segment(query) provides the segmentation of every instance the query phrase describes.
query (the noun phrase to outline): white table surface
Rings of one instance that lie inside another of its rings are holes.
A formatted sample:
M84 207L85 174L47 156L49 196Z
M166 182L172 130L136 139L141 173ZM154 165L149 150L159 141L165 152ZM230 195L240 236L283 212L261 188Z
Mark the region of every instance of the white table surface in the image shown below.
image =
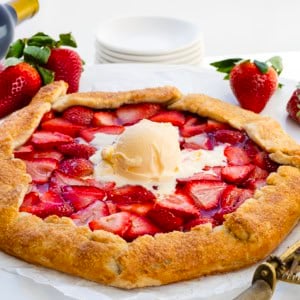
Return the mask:
M57 35L58 33L72 31L76 36L79 46L78 50L86 62L91 65L94 61L94 40L95 26L101 21L113 16L138 15L168 15L182 17L195 21L205 28L206 53L211 56L206 56L203 65L207 68L210 62L227 57L231 57L238 53L251 53L243 56L259 59L265 59L273 55L281 55L284 63L284 70L281 76L289 79L300 80L300 42L297 36L299 21L298 13L300 6L297 0L284 1L272 0L264 1L264 5L258 0L249 1L246 14L243 1L230 0L226 1L208 0L204 1L192 0L181 1L177 0L160 1L132 0L122 1L118 0L108 1L86 1L54 0L50 1L40 0L41 6L40 14L32 20L19 27L15 37L24 37L41 30L51 34ZM1 299L21 300L66 300L71 299L50 286L38 284L27 278L14 274L9 273L0 269ZM286 284L279 282L272 300L288 299L299 299L299 286ZM264 40L265 35L267 29L265 25L269 26L269 17L265 21L263 17L267 8L269 11L269 15L273 15L277 22L273 33ZM230 299L238 294L240 290L236 290L230 293L212 298L210 300ZM257 17L252 24L250 16L254 12ZM231 19L235 18L241 23L238 24L239 30L235 30L237 24ZM247 33L250 37L239 42ZM190 4L182 6L182 2ZM257 8L264 9L263 12ZM288 21L293 19L293 23ZM1 0L0 3L6 2Z

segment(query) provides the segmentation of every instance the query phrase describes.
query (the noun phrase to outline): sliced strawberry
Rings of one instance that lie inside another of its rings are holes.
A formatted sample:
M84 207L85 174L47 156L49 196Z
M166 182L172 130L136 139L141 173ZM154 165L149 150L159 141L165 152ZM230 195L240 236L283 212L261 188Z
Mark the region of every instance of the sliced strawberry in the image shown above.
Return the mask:
M29 209L33 206L34 206L40 203L39 193L35 192L31 192L27 194L26 194L22 203L20 207L20 211L29 212L28 209Z
M224 216L233 212L237 209L231 206L228 206L223 208L221 207L213 216L214 221L215 219L216 225L220 225L225 221Z
M115 112L101 111L99 111L94 114L92 122L93 126L105 126L120 125L117 117Z
M208 210L216 208L219 204L219 201L222 194L227 185L223 182L217 181L209 181L204 180L200 181L195 181L188 183L186 187L188 195L190 195L194 201L197 207L204 210Z
M65 174L57 170L55 170L50 178L49 183L49 189L56 192L60 193L63 186L82 186L87 185L85 181L79 178Z
M261 181L260 183L258 182L258 185L265 183L267 178L269 174L266 170L259 168L261 167L256 166L255 167L251 173L250 174L248 178L243 184L243 186L253 189L256 187L256 181Z
M39 194L42 194L48 191L49 189L49 184L48 182L46 183L40 184L32 183L30 188L30 192L35 192Z
M45 149L48 149L62 144L69 143L73 142L73 138L71 136L56 132L41 131L37 131L39 132L36 132L32 135L31 142L37 147Z
M191 218L199 216L199 211L190 198L183 194L179 193L175 193L175 194L166 195L157 201L155 207L158 208L162 208L168 210L178 217L187 218Z
M229 185L224 191L222 195L221 203L221 207L236 207L236 206L239 201L242 191L242 189L238 188L237 187L233 185Z
M278 164L270 159L268 154L266 152L262 151L257 154L256 155L253 159L254 163L259 167L263 169L268 171L269 172L274 172L277 170L278 166Z
M116 114L120 121L122 125L130 125L135 123L142 119L151 117L155 114L161 109L160 105L156 104L148 103L142 103L138 104L131 104L122 106L116 110Z
M89 223L91 230L105 230L121 236L122 237L126 231L130 228L131 224L131 214L126 212L119 212L99 219L93 220Z
M55 112L53 110L49 110L51 111L45 113L42 118L40 123L42 123L50 120L55 118Z
M84 129L80 131L80 136L85 140L88 142L91 142L94 138L96 133L102 133L114 135L117 135L122 134L126 127L122 126L112 125L114 126L105 126L101 127L91 128Z
M75 210L76 211L80 210L88 206L98 200L102 200L105 198L106 194L104 191L95 187L87 186L66 186L62 187L62 196L67 202L71 203Z
M60 171L71 176L80 177L87 176L93 174L94 168L93 170L93 165L89 160L82 158L73 158L71 159L66 159L62 161L59 165L59 171Z
M37 158L35 159L25 160L27 173L29 173L34 183L46 183L50 177L53 171L58 168L58 164L57 160L49 158Z
M20 211L25 211L33 214L38 216L42 218L52 215L56 215L60 217L65 216L70 216L73 212L73 208L67 203L63 199L60 195L51 191L48 191L42 195L39 202L38 201L37 195L33 195L32 193L29 193L25 200L20 208Z
M215 142L214 137L213 139L211 135L207 135L206 133L201 133L188 138L185 138L185 141L182 146L185 149L191 149L196 150L200 149L209 150L213 150L214 146L215 146Z
M253 197L254 193L254 190L246 189L242 189L242 193L241 193L239 201L239 205L240 205L246 200L252 197Z
M193 227L204 224L211 223L213 227L214 226L217 224L213 218L208 218L200 216L199 217L192 220L185 224L184 225L184 230L186 231L190 231Z
M94 113L95 112L91 109L86 107L80 106L74 106L65 110L63 114L63 118L66 120L70 121L71 123L86 126L91 125L93 119Z
M139 215L144 216L153 208L154 204L152 203L134 203L132 204L118 204L116 205L119 210L124 211L130 212Z
M180 229L183 223L183 219L177 216L167 209L156 207L153 208L153 209L148 212L147 216L153 223L154 224L164 231L167 232Z
M190 114L191 113L186 113L185 118L185 125L188 126L197 125L206 124L207 121L206 118L203 118L198 115Z
M32 157L35 158L51 158L56 160L59 161L63 159L63 155L59 152L54 150L51 150L47 151L37 151L33 152Z
M248 181L246 185L245 186L250 189L254 191L254 190L259 189L267 184L266 179L258 179L254 180Z
M127 185L115 189L108 193L108 199L116 203L121 204L126 204L141 203L152 202L156 199L153 193L145 188L141 186L135 186Z
M110 216L112 214L114 214L118 212L120 212L120 211L115 203L114 203L110 201L105 200L105 204L106 203Z
M221 208L228 207L232 207L236 210L244 201L253 196L253 191L248 189L242 189L235 187L237 186L229 185L224 191L222 195L221 204Z
M207 171L208 171L218 178L218 179L215 180L220 181L221 181L221 174L223 167L219 166L209 167L207 166L202 170ZM213 179L208 179L211 180ZM204 177L203 179L205 179Z
M59 151L65 155L72 157L83 158L87 159L91 156L96 152L96 148L90 145L84 144L72 143L67 144L59 145L57 148Z
M41 124L41 128L46 131L53 132L57 132L68 135L72 137L74 137L78 136L79 132L85 127L81 125L74 124L64 119L60 118L55 118L50 120L49 120Z
M243 148L247 154L250 159L252 159L261 151L257 145L251 140L247 138L244 142L243 144Z
M84 181L90 186L93 186L103 190L108 191L112 190L115 186L116 185L115 182L107 181L101 181L89 178Z
M16 158L27 159L32 158L32 154L34 149L32 145L25 145L27 146L22 146L16 150L14 152L14 157Z
M219 121L212 120L208 119L210 120L207 120L207 123L206 132L210 132L226 129L230 128L229 127L227 124L218 122Z
M41 202L45 205L40 205L42 206L43 214L45 213L48 215L54 214L60 216L69 216L74 212L73 208L69 203L65 202L63 198L58 194L52 191L48 191L41 196Z
M232 145L239 143L241 143L246 137L242 132L233 130L225 129L221 129L223 130L219 130L214 133L214 137L217 142L226 143L228 143Z
M131 225L128 230L124 233L124 237L127 241L131 241L138 237L146 234L151 235L153 235L161 231L153 224L147 219L145 217L139 216L132 214L130 218L131 222Z
M189 137L200 134L206 132L207 126L207 124L203 124L189 125L186 124L180 128L180 135L183 137Z
M172 125L180 127L184 125L185 121L185 116L182 112L178 111L170 110L172 111L165 110L167 111L161 111L154 115L155 116L150 117L150 120L156 122L167 122L172 124Z
M208 180L218 181L221 180L221 176L222 175L209 172L203 172L205 171L197 173L189 177L185 178L179 178L176 180L180 183L183 183L191 181Z
M230 165L234 165L238 166L247 165L251 163L250 159L247 154L244 150L238 147L234 146L229 146L225 148L224 153L224 154L227 158L228 164Z
M73 219L73 220L76 225L79 226L87 225L90 221L99 219L102 217L107 216L109 215L109 211L107 206L105 202L101 201L95 201L95 202L91 204L85 208L74 213L69 217Z
M227 182L237 184L237 185L243 183L249 176L255 167L256 166L249 164L251 165L235 166L226 166L221 170L222 179Z
M249 177L249 179L264 179L268 177L269 173L265 170L260 168L261 167L255 166L254 170L251 173Z

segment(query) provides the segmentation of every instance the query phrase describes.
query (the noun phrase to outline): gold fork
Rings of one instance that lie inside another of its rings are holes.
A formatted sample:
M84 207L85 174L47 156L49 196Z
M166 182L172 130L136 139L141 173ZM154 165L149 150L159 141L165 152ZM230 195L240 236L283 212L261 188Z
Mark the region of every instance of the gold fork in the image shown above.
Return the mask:
M255 271L252 281L252 285L233 300L264 300L271 299L273 293L275 289L277 280L279 280L295 284L300 284L300 276L296 275L300 272L300 240L286 250L282 255L278 256L271 256L263 263L258 266Z

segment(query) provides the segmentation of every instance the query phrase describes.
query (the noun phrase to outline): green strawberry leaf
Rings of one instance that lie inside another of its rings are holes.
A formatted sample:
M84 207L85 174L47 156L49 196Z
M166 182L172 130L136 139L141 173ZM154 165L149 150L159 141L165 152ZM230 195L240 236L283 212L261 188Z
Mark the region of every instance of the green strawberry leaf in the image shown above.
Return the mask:
M256 60L254 60L254 64L255 64L262 74L266 74L268 71L269 69L269 65L268 67L267 63L258 61Z
M283 67L282 60L280 56L275 56L273 57L272 57L266 61L266 63L270 63L270 65L274 68L278 75L280 75L283 69Z
M299 118L300 118L300 111L299 111L296 113L296 117Z
M239 58L233 58L231 59L227 59L210 63L210 65L216 68L218 72L224 73L227 75L223 78L226 80L229 79L229 74L235 65L243 59Z
M238 62L242 60L241 58L234 58L232 59L227 59L215 62L210 63L210 65L214 66L214 67L223 69L224 68L232 67Z
M77 44L74 38L71 33L68 33L64 34L60 34L59 37L60 39L58 43L60 45L68 46L76 48L77 46Z
M7 58L4 62L4 66L7 67L16 65L22 62L23 60L19 58L15 57L11 57Z
M52 71L40 66L36 66L37 69L42 79L44 85L45 85L54 81L54 77L55 73Z
M46 64L49 58L51 51L48 47L42 48L40 48L36 46L27 46L24 50L24 60L27 62L34 64Z
M23 56L23 52L25 45L25 44L24 40L18 39L17 41L10 45L8 52L6 56L6 58L13 57L19 58Z
M44 47L48 47L52 48L56 46L57 42L52 38L48 35L45 34L41 32L39 32L27 40L27 45L29 46Z

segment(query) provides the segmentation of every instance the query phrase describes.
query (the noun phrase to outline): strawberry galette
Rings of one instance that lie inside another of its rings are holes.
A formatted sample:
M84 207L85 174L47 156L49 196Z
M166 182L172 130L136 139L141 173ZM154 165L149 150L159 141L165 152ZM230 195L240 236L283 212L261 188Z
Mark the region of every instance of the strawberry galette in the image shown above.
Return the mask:
M67 85L63 82L54 82L40 90L28 106L8 116L0 126L0 249L27 261L109 285L126 288L160 285L213 273L232 271L252 264L263 258L276 248L298 222L300 215L300 146L287 135L275 121L204 95L182 95L176 88L166 87L115 93L98 92L66 94Z

